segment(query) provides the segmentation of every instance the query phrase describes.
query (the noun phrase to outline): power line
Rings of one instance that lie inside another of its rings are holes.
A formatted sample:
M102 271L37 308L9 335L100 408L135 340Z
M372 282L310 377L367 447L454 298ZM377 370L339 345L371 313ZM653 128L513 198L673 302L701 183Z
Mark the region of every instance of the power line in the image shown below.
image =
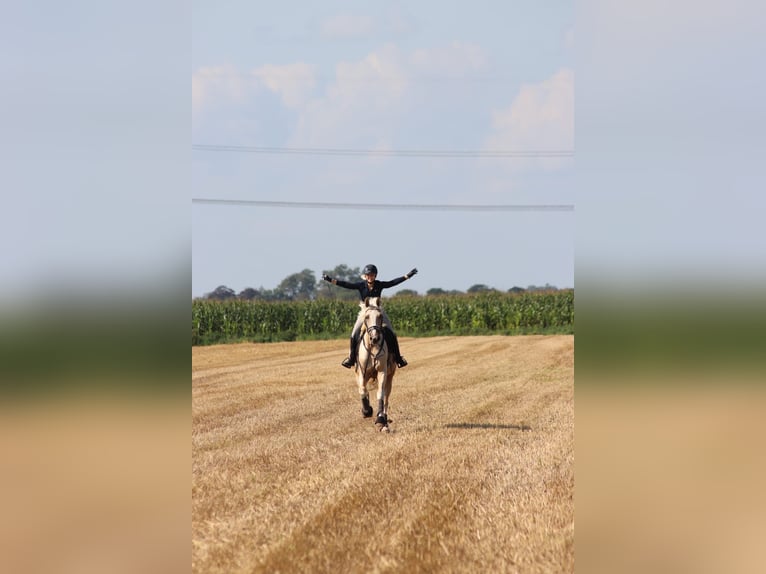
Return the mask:
M422 74L401 76L393 75L366 75L360 74L354 75L344 74L341 79L336 75L306 73L298 76L302 79L329 82L339 81L346 82L356 82L369 84L401 82L411 83L459 83L463 85L469 83L514 83L517 79L509 76L489 75L482 76L476 75L455 75L451 76ZM208 70L198 69L192 73L195 78L203 78L209 80L228 78L243 78L253 80L262 80L267 77L279 76L286 78L295 77L296 73L292 70L269 70L268 73L258 70L247 72L239 72L219 70Z
M458 158L565 158L574 156L574 150L469 150L381 149L339 148L307 148L285 147L247 146L192 144L192 150L206 152L224 152L295 155L354 156L405 157Z
M275 201L224 199L205 198L192 198L192 203L210 205L245 206L321 209L379 210L437 211L480 212L512 211L519 212L574 212L574 204L523 204L487 205L467 204L459 205L437 204L381 204L315 202Z

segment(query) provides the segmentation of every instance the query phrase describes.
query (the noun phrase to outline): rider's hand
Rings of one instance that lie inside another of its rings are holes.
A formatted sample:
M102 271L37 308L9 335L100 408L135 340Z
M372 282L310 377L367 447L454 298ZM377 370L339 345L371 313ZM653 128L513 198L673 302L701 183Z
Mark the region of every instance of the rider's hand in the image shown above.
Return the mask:
M414 268L407 274L408 278L413 276L413 275L417 274L418 271L417 268Z
M330 282L332 282L333 279L328 275L327 274L323 274L322 277L323 280Z

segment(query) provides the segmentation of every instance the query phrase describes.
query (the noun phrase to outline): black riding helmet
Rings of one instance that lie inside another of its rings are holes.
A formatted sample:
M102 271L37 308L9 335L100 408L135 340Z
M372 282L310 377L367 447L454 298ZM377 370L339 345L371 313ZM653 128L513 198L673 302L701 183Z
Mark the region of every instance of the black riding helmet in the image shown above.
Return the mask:
M372 264L367 264L364 268L362 272L362 275L374 274L376 275L378 274L378 270L376 266Z

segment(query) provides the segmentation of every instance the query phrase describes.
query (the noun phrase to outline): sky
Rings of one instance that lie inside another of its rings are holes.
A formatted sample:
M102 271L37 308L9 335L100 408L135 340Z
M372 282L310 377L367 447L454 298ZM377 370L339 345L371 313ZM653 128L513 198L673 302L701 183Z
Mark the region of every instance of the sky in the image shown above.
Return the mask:
M501 290L532 285L574 286L574 53L575 16L573 2L519 3L359 2L285 3L195 2L192 9L192 145L192 198L271 202L453 206L566 206L558 211L448 211L436 209L352 209L192 203L192 296L201 296L224 284L238 292L247 287L274 289L286 276L308 269L320 274L342 264L354 267L377 264L380 279L393 279L417 266L419 274L400 288L462 290L479 283ZM220 147L365 150L337 155L223 151ZM566 151L563 157L480 157L491 152L535 152ZM470 151L473 157L435 157L435 151ZM430 152L416 157L389 156L403 149Z
M223 284L235 289L273 287L293 272L376 263L386 279L418 267L420 273L401 288L464 290L479 282L500 289L531 284L578 285L578 303L590 292L587 283L617 280L643 289L673 283L712 289L748 282L762 291L766 280L764 153L766 76L760 73L766 40L766 5L757 0L649 2L631 5L605 1L567 2L473 2L470 7L423 2L155 3L77 0L41 10L35 3L10 3L0 21L0 62L7 78L0 93L0 193L0 304L44 298L68 285L74 290L127 294L143 299L159 285L200 296ZM473 212L309 209L195 204L192 197L271 201L459 205L574 204L571 212ZM576 149L575 158L486 158L386 157L385 150ZM378 150L365 156L298 155L196 151L192 145Z

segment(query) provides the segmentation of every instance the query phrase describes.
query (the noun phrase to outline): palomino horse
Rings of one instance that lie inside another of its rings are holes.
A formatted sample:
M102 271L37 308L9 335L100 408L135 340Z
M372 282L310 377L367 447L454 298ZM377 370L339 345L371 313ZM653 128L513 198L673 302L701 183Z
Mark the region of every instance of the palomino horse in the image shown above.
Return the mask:
M373 412L369 399L368 384L377 381L377 388L378 409L375 422L380 431L389 432L388 419L388 410L389 398L392 388L392 382L397 366L395 362L394 354L390 352L386 344L383 329L383 318L379 297L365 299L360 305L360 313L364 313L364 320L361 329L355 372L358 388L362 402L362 413L364 417L371 417Z

